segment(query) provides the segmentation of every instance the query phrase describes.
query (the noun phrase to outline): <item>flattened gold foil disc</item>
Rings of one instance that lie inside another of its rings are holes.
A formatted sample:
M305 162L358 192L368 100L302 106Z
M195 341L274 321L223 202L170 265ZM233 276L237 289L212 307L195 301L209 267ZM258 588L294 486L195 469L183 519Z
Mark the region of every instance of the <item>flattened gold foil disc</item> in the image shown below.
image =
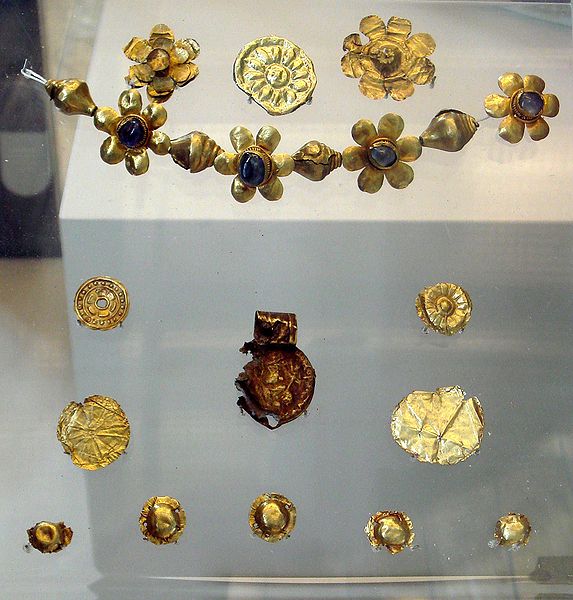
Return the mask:
M517 548L528 543L531 531L531 526L529 520L525 515L518 513L509 513L500 517L496 524L494 535L500 546L504 546L512 548Z
M30 544L36 549L43 553L57 553L70 544L74 532L62 522L57 523L44 521L38 523L27 531Z
M178 500L168 496L160 496L149 498L142 508L139 520L140 529L146 539L157 545L167 544L176 542L182 534L186 525L186 515Z
M409 546L411 547L415 536L412 523L407 514L402 512L388 511L382 511L371 516L365 528L365 531L372 546L377 549L384 547L392 554L399 553Z
M428 328L445 335L451 336L463 330L470 320L472 311L472 302L468 293L458 284L443 282L423 289L416 298L416 308L418 316Z
M78 288L74 300L74 309L80 323L94 330L108 330L119 326L125 319L129 311L129 298L125 286L119 281L107 276L99 276L87 280Z
M117 459L125 450L128 445L130 437L130 427L126 416L118 403L112 398L96 395L87 398L83 404L72 402L65 407L59 419L57 430L57 436L66 453L70 455L74 464L81 468L88 470L95 470L105 467Z
M249 517L249 522L251 529L256 536L268 542L277 542L290 535L295 526L296 520L296 509L293 503L289 499L282 495L277 493L264 493L253 501Z

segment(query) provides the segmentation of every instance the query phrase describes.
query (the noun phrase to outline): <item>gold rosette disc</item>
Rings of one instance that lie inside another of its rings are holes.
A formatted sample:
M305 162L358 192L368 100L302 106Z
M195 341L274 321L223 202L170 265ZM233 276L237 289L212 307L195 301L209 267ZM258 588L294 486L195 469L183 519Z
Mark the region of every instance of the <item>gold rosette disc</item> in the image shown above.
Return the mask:
M391 511L382 511L371 516L365 528L365 532L372 547L376 549L385 548L392 554L396 554L402 551L407 547L411 547L415 536L412 522L406 513Z
M267 542L277 542L289 536L295 526L296 520L296 509L293 503L289 499L282 495L277 493L267 493L260 496L253 501L249 517L249 524L254 534Z
M472 302L468 293L458 284L443 282L423 289L416 298L416 309L419 317L427 327L439 333L450 336L462 331L468 325L472 311Z
M283 115L294 111L310 99L315 88L317 81L312 61L300 47L287 39L274 36L267 36L250 41L238 54L234 64L234 79L238 87L248 95L271 115Z
M125 286L119 281L107 276L99 276L87 280L78 288L74 300L74 307L79 323L95 330L109 330L121 325L129 311L129 298Z
M156 496L147 500L142 509L139 520L140 529L146 539L157 545L167 544L177 542L184 530L186 525L186 515L178 500L168 496Z
M531 526L529 520L525 515L517 513L508 513L507 515L500 517L496 524L494 536L499 545L514 548L526 545L528 543L531 531Z
M30 544L36 549L43 553L55 553L60 551L71 543L73 533L72 529L68 527L62 522L49 522L43 521L38 523L27 531Z

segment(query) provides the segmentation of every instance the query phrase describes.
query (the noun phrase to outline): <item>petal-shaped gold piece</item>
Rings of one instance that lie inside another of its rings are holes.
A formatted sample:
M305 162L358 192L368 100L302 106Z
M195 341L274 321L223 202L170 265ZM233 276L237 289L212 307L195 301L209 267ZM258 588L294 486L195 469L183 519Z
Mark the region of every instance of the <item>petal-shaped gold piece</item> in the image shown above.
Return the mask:
M263 185L258 188L259 192L263 195L264 198L270 201L274 201L278 200L282 197L284 189L281 181L276 176L272 176L268 183Z
M414 172L411 166L399 160L395 165L386 170L385 174L389 184L396 189L403 189L410 184L414 177Z
M251 200L255 194L257 188L250 187L245 185L237 175L233 181L231 187L231 192L234 198L239 202L243 203L247 202Z
M366 71L359 81L359 89L362 94L372 99L384 99L388 92L385 86L384 78L380 74L370 71ZM367 67L370 63L365 62L363 59L362 64Z
M525 126L523 122L508 114L502 121L499 126L498 131L499 136L511 143L518 143L523 137Z
M147 84L153 79L154 73L152 69L148 65L144 63L145 64L137 64L130 67L128 75L126 81L129 85L137 87L141 87Z
M172 67L170 71L171 76L179 87L182 87L190 82L197 77L199 72L199 68L196 64L192 63L187 63L185 64L179 64Z
M383 183L385 171L378 169L371 165L367 165L360 174L358 178L358 186L361 191L373 194L379 191Z
M489 94L484 100L484 107L487 114L492 117L499 118L509 115L510 111L510 98L497 94Z
M272 159L275 165L276 171L277 176L282 177L290 175L294 169L295 164L292 156L285 153L273 154Z
M353 125L351 132L352 137L357 144L364 147L368 147L377 137L377 131L373 123L369 120L365 119L361 119Z
M401 161L411 162L417 160L422 152L422 146L418 137L414 136L406 136L396 141L396 145L398 152L398 156Z
M64 524L64 522L53 522L43 521L37 523L31 528L27 530L28 538L31 546L43 553L55 553L60 551L71 543L73 535L72 529Z
M552 117L556 116L559 112L559 101L556 95L552 94L543 94L544 106L543 110L542 115L548 117Z
M371 40L375 40L384 37L386 34L386 27L384 22L379 16L375 15L370 15L362 19L359 26L360 32L367 36Z
M116 164L122 161L125 157L126 150L124 146L120 144L118 138L114 136L110 136L104 140L100 147L100 155L103 161L109 164Z
M434 78L435 70L434 64L428 58L417 58L412 64L408 72L408 79L415 84L420 85L431 83Z
M175 86L175 82L173 78L169 75L163 76L155 75L151 83L148 87L148 94L152 97L160 97L164 95L170 95L173 93Z
M547 137L549 133L550 129L548 123L541 117L532 122L526 124L527 130L529 135L531 139L535 141L539 141Z
M387 29L387 33L389 36L404 40L406 39L411 32L411 22L407 19L393 16L388 20Z
M342 156L343 165L347 170L352 171L360 170L369 164L367 152L367 149L360 146L350 146L343 151Z
M143 63L153 48L148 44L147 40L137 37L133 37L124 48L123 51L127 58L135 62Z
M110 107L102 107L97 109L94 115L94 124L96 128L111 135L115 135L117 124L119 123L120 117L116 110Z
M511 97L513 93L524 87L524 83L523 80L519 74L511 72L509 72L500 76L498 80L498 84L499 88L503 91L506 96Z
M215 158L214 163L214 167L217 172L224 175L233 175L237 174L238 170L238 166L239 154L237 154L226 152L222 152Z
M412 523L410 519L406 513L394 511L381 511L371 516L364 530L368 537L370 543L373 548L378 549L383 547L392 554L396 554L402 551L407 547L411 547L415 536Z
M537 75L526 75L523 79L525 91L534 91L540 93L542 93L545 88L545 81Z
M412 82L407 79L403 78L390 82L392 83L387 84L388 91L391 97L395 100L401 101L413 95L414 91L414 86Z
M518 513L509 513L499 518L496 524L494 532L494 536L499 545L507 547L511 549L516 549L528 543L531 531L531 526L529 520L525 515Z
M139 520L140 529L145 538L154 544L158 545L174 543L181 537L186 525L186 515L178 500L168 496L156 496L147 500L142 509Z
M200 53L200 49L199 45L196 40L189 38L180 40L175 43L176 49L185 51L186 56L178 54L179 59L180 57L180 62L186 62L194 60Z
M127 289L120 281L106 276L93 277L82 283L76 292L74 299L74 309L80 325L84 325L95 330L109 330L121 325L128 315L130 305Z
M169 153L171 144L170 138L164 133L158 131L154 131L151 136L149 142L149 147L155 154L160 155L164 155Z
M272 153L276 149L280 142L281 136L278 130L270 125L267 125L260 128L257 134L256 139L256 144L264 149L269 153Z
M146 120L150 129L153 130L157 129L165 123L167 119L167 112L165 108L160 104L152 102L141 112L141 116Z
M149 159L147 151L144 149L137 152L131 151L126 153L125 162L126 168L131 175L141 175L147 172L149 165Z
M377 130L378 136L389 139L395 142L401 134L404 128L404 122L401 116L393 113L389 113L382 116L379 121Z
M343 51L358 52L362 49L362 44L360 34L354 33L347 36L346 37L343 42Z
M468 293L458 284L443 282L425 288L419 293L416 299L416 306L417 314L427 327L439 333L450 336L462 331L470 321L472 310L472 302Z
M252 532L258 537L268 542L277 542L285 538L289 537L295 526L296 522L296 509L292 501L280 494L276 493L266 493L256 498L252 503L249 518L249 524Z
M418 33L411 36L406 42L406 44L414 56L422 58L431 55L435 50L436 44L432 36L427 33Z
M136 90L130 89L121 93L118 102L121 115L139 114L142 109L142 103L141 94Z
M370 59L359 54L352 53L348 53L343 56L341 60L341 67L344 74L348 77L356 78L362 76L365 72L365 68L363 62Z
M253 136L251 132L246 128L242 126L236 126L231 130L230 135L230 140L233 147L237 153L240 153L247 148L256 144Z
M146 60L146 64L151 68L151 70L155 73L168 69L170 62L170 54L167 50L156 48L151 51Z
M163 39L171 41L175 40L174 32L170 27L165 24L155 24L150 33L149 40L153 47L158 47L154 44L159 40L163 40Z

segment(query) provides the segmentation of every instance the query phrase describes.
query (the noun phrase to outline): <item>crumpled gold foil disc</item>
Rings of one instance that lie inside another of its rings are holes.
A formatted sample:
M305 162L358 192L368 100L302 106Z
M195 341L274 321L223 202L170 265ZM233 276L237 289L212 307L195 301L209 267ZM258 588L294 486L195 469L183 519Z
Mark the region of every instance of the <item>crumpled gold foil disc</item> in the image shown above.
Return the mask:
M525 515L517 513L508 513L507 515L500 517L495 526L494 536L500 546L504 546L512 548L517 548L528 543L531 531L531 526L529 520Z
M367 535L371 545L377 549L384 547L392 554L396 554L402 551L407 547L411 547L415 536L412 523L407 514L402 512L388 511L381 511L371 516L364 530Z
M128 445L130 437L130 427L126 416L120 406L114 399L103 396L96 395L86 398L83 404L72 402L66 406L60 417L57 428L57 436L63 447L65 452L70 455L74 464L81 468L88 470L95 470L105 467L117 459L125 450Z
M119 281L107 276L98 276L85 281L77 290L74 300L74 307L79 323L95 330L109 330L121 325L129 311L129 298L125 286Z
M439 333L450 336L462 331L467 325L471 317L472 303L469 294L458 284L443 282L423 289L416 298L416 306L417 314L427 327Z
M55 553L60 551L71 543L73 533L72 529L68 527L62 522L49 522L43 521L37 523L31 528L27 530L29 541L33 547L43 553Z
M478 399L474 397L466 399L464 391L458 386L439 388L435 392L414 391L402 400L394 409L391 420L392 435L397 444L419 461L445 465L451 465L465 460L479 449L484 431L484 420L482 407Z
M178 500L168 496L155 496L147 500L142 509L139 520L140 528L146 539L157 545L173 543L177 542L184 530L186 525L186 515Z
M293 503L289 499L282 495L277 493L265 493L255 499L252 504L249 519L249 524L253 533L260 538L268 542L277 542L290 535L295 526L296 520L296 509Z

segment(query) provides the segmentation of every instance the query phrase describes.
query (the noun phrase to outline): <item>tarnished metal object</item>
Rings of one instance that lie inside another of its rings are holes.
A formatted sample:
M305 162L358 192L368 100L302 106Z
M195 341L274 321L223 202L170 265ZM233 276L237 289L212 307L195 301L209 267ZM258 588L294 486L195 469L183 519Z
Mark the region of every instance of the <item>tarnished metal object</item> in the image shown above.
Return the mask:
M317 82L312 61L300 47L287 39L275 36L267 36L249 42L238 54L233 68L234 79L238 87L248 95L271 115L282 115L292 112L310 100Z
M171 140L171 145L169 153L176 164L193 173L199 172L214 165L217 156L223 152L223 149L212 139L207 134L197 131L193 131L181 137Z
M391 420L391 430L393 438L400 447L420 461L444 465L452 465L465 460L478 451L483 437L484 427L483 411L479 400L474 397L466 399L464 391L458 386L439 388L435 392L414 391L402 400L394 409Z
M385 548L389 553L394 554L401 552L407 547L411 547L415 536L412 522L406 513L393 511L381 511L371 516L364 530L372 547L376 549Z
M269 429L275 429L286 423L295 419L306 411L313 397L315 381L315 372L310 362L304 353L296 347L296 315L287 313L272 313L257 311L255 318L255 339L244 344L240 351L247 353L251 353L253 357L236 379L236 386L244 395L239 398L238 405L254 419Z
M147 500L142 509L139 520L140 529L146 539L154 544L159 545L174 543L181 537L186 525L186 515L178 500L168 496L155 496Z
M528 543L531 531L531 526L529 520L525 515L518 513L509 513L500 517L495 526L494 536L499 545L514 549L516 549Z
M74 300L74 310L80 324L95 330L110 330L122 324L129 312L129 298L127 290L121 282L105 275L87 279L77 290Z
M325 144L315 140L308 142L296 152L292 156L294 163L294 171L312 181L321 181L335 169L342 165L342 156L340 152L334 150Z
M74 402L69 403L62 412L57 427L57 437L63 447L65 453L69 454L74 464L79 467L88 470L95 470L105 467L113 462L123 454L129 443L130 435L130 427L126 416L118 403L113 398L97 395L86 398L83 404Z
M443 282L423 289L418 295L415 303L418 316L427 327L439 333L450 336L462 331L467 325L470 320L472 312L472 302L468 293L458 284Z
M268 542L277 542L289 536L296 524L296 509L292 501L280 494L276 493L265 493L254 500L251 506L251 510L249 516L249 524L253 533L260 538Z
M454 109L446 109L438 113L431 121L429 125L426 129L420 136L420 141L423 146L450 152L455 152L460 150L470 141L477 130L479 125L476 119L470 115Z
M71 543L73 535L73 531L62 522L53 522L43 521L37 523L31 528L27 530L29 542L31 546L43 553L55 553L60 551Z
M49 79L45 84L45 88L50 98L58 109L67 115L78 115L93 116L97 108L90 94L89 88L86 82L77 79L53 80Z

